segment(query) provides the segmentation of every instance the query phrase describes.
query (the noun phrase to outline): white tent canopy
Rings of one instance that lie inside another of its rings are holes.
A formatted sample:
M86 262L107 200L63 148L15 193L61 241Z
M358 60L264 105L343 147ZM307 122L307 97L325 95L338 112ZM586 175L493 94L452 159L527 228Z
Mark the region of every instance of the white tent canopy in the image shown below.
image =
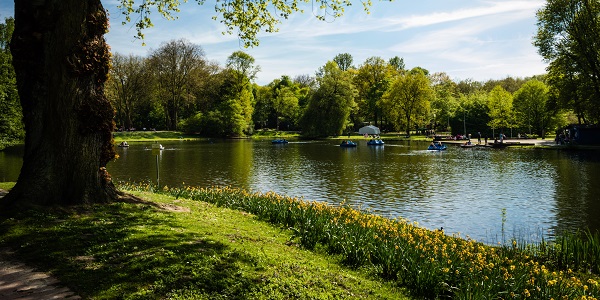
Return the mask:
M359 129L359 133L365 135L363 134L375 135L379 135L380 133L380 131L378 127L371 125L367 125L369 126L365 126Z

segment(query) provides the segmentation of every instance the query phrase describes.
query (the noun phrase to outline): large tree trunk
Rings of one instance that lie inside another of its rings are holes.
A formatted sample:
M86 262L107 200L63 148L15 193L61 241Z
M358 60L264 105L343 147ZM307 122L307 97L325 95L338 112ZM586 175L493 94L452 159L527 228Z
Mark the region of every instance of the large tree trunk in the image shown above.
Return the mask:
M108 25L106 13L99 0L47 0L29 1L15 1L15 28L11 46L20 99L22 105L26 132L23 165L17 183L5 200L13 204L65 205L87 203L106 202L118 197L119 193L115 188L105 167L115 156L112 138L114 110L104 94L104 86L109 68L109 50L103 37Z

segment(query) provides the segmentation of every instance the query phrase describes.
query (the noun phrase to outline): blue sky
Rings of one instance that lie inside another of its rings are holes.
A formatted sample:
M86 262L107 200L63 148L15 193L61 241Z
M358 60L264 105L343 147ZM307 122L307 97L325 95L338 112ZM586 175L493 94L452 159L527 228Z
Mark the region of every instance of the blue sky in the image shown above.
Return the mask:
M386 60L395 56L403 57L407 68L419 66L433 72L445 72L454 80L471 79L479 81L504 78L508 76L523 77L545 73L546 65L531 42L536 30L535 12L544 5L545 1L539 0L435 0L382 2L375 0L368 16L359 3L347 9L344 17L326 22L316 20L308 3L304 8L306 13L293 16L279 25L280 32L259 34L260 46L246 49L236 36L222 35L225 27L210 18L215 14L212 2L208 1L201 7L193 1L183 4L177 20L171 21L164 20L156 13L152 15L155 27L145 31L145 46L138 40L134 39L135 27L131 24L121 25L123 18L116 6L118 2L114 0L104 0L103 4L110 14L111 29L106 37L114 52L144 56L164 42L174 39L184 38L203 47L208 59L224 65L226 58L235 51L242 50L253 56L261 69L256 82L262 86L283 75L295 76L302 74L313 75L318 68L340 53L350 53L354 59L354 64L358 66L371 56L379 56ZM13 0L3 0L0 4L0 18L13 15Z

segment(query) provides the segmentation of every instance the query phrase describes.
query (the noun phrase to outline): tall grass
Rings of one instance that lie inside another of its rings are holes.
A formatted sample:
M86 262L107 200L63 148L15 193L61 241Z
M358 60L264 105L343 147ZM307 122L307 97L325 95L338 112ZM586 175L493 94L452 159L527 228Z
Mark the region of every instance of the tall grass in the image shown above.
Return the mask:
M567 269L583 270L589 272L589 273L600 274L600 235L587 230L582 232L572 233L563 233L556 238L555 245L557 245L548 251L548 255L550 260L555 262L558 268Z
M158 189L150 184L122 184L120 188L128 190L151 191L211 203L252 213L261 219L294 230L293 240L308 249L321 248L329 253L339 255L349 266L374 268L382 278L395 281L400 285L407 287L418 296L428 298L483 299L521 299L525 298L542 299L596 299L600 294L597 274L578 272L571 260L561 260L569 263L560 263L556 260L550 260L558 257L573 247L581 247L580 253L594 246L576 246L576 242L569 241L564 245L555 247L562 251L551 257L547 242L533 248L528 245L520 245L515 239L508 246L492 247L475 241L446 235L443 231L431 231L412 224L402 219L389 219L357 210L343 204L336 206L278 195L274 193L251 193L244 190L228 188L201 188L187 187ZM599 254L590 254L597 259ZM585 262L592 260L586 256Z

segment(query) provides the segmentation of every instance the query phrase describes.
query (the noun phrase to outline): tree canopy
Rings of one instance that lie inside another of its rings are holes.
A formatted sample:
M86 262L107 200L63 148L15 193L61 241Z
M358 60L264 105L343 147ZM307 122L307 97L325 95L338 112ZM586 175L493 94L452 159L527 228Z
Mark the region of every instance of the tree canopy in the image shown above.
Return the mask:
M600 2L584 0L547 0L545 6L537 12L538 30L534 40L534 44L544 59L550 63L548 70L552 77L550 82L555 88L556 93L563 108L574 109L581 122L600 123L600 51L598 51L600 44Z
M258 33L262 31L269 32L277 32L282 19L288 19L293 13L304 12L301 3L312 3L312 12L318 20L328 20L332 18L337 18L342 16L346 7L352 6L352 0L258 0L251 1L243 0L222 0L216 2L214 7L215 15L212 19L217 20L226 26L226 33L231 34L236 33L242 40L246 47L259 46ZM144 38L143 30L153 26L150 16L155 7L160 15L168 19L175 19L181 0L144 0L140 5L133 0L120 0L120 8L126 20L123 24L132 20L131 15L140 16L135 23L138 38ZM371 0L361 0L363 7L367 12L372 4ZM195 0L198 4L203 5L207 0Z

